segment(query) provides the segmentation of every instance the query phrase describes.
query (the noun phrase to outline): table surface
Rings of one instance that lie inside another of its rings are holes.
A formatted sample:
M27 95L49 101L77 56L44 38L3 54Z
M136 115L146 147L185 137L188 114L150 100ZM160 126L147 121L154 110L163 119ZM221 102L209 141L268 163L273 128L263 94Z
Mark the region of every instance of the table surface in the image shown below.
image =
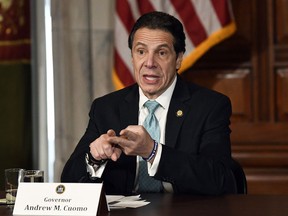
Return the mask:
M112 209L109 213L101 215L118 216L122 215L129 216L135 215L140 216L175 216L179 215L208 216L216 216L220 215L231 216L259 216L281 216L288 215L288 195L229 195L213 197L209 196L174 195L170 194L145 194L141 197L151 203L146 206L134 209ZM13 212L13 206L5 205L0 205L0 216L10 216Z

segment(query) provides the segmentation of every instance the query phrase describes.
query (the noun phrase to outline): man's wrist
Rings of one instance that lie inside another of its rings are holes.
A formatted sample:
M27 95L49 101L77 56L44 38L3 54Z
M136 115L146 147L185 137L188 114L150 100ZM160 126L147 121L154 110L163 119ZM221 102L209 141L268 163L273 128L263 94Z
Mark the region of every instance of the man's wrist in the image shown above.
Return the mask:
M144 160L148 162L150 162L155 156L158 148L158 144L159 145L157 141L154 140L154 145L152 150L150 154L147 158L142 157L143 159Z
M86 155L87 160L89 165L93 166L97 165L95 166L100 166L106 162L107 161L106 159L104 160L105 159L100 160L96 160L89 151Z
M107 161L108 160L95 160L91 154L86 153L85 158L87 171L89 174L90 179L94 181L95 180L100 179L105 168Z

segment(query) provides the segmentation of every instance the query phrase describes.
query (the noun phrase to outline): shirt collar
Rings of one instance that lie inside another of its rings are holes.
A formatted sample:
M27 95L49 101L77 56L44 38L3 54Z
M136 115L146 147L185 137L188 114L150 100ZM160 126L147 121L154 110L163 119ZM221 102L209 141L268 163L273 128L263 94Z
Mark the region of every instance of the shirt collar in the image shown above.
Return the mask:
M172 97L173 92L175 88L177 79L177 76L175 76L175 78L172 83L159 97L155 99L161 106L162 108L167 109L169 107L170 101ZM142 108L144 104L147 100L149 100L144 94L142 91L142 90L139 86L139 108Z

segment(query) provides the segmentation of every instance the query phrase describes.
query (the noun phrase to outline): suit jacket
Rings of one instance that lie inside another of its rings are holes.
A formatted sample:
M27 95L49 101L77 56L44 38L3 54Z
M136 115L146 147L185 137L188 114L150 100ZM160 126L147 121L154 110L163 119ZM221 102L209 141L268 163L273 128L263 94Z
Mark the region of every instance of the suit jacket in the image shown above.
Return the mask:
M165 144L163 147L162 154L157 173L154 177L159 180L172 183L174 193L207 194L213 194L234 193L234 182L230 167L232 158L231 158L230 129L231 104L229 98L220 93L189 83L184 82L179 76L172 96L167 116ZM129 125L137 125L139 108L138 106L139 98L139 88L137 84L133 85L94 100L89 115L90 119L86 131L65 166L61 177L61 181L66 182L84 182L89 181L86 170L85 155L89 150L89 144L102 134L107 132L109 129L113 129L118 133ZM133 192L136 170L136 156L128 156L122 153L117 163L109 160L102 177L104 187L106 194L130 194ZM182 111L182 115L177 114L178 111Z

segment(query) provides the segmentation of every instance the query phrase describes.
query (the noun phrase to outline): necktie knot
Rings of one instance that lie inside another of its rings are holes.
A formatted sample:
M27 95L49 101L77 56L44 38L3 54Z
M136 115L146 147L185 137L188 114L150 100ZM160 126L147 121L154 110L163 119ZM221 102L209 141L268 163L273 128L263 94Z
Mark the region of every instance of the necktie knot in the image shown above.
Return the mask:
M157 101L153 101L149 100L145 102L144 106L147 107L148 111L149 109L149 114L152 114L150 115L154 114L154 113L156 110L160 105Z

